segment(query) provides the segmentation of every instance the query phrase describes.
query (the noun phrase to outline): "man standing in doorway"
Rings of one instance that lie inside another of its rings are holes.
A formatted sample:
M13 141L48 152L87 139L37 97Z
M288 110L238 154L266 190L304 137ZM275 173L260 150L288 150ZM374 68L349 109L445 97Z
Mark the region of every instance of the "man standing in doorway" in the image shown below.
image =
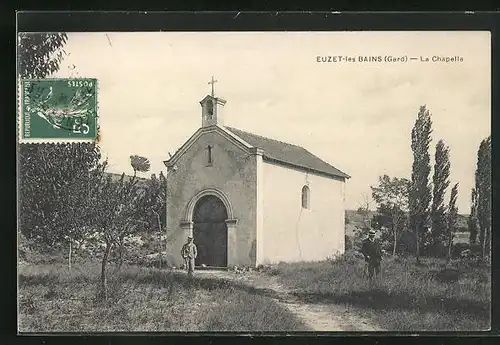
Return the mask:
M381 262L382 258L380 245L375 239L375 230L369 230L369 234L367 238L363 241L361 251L364 256L365 260L368 264L368 274L370 279L372 279L374 274L378 277L380 273Z
M188 274L188 275L192 276L194 272L195 262L195 260L197 256L197 248L193 241L193 237L189 236L187 240L187 243L184 244L181 250L181 254L184 260Z

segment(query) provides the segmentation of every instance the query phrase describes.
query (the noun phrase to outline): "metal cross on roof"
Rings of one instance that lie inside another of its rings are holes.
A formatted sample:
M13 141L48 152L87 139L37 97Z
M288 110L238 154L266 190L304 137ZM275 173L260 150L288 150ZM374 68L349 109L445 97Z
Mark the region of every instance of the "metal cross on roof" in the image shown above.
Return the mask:
M212 75L212 78L210 82L208 82L209 86L211 83L211 96L213 97L215 96L214 89L214 85L217 81L217 79L216 81Z

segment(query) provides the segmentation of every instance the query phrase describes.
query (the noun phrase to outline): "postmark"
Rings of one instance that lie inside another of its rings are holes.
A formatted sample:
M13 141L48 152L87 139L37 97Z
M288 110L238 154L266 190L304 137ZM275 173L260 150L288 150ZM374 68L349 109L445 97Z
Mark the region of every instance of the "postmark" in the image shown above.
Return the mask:
M19 134L20 142L60 142L83 141L95 141L98 135L97 78L62 78L60 79L37 79L21 81L21 104L19 124Z

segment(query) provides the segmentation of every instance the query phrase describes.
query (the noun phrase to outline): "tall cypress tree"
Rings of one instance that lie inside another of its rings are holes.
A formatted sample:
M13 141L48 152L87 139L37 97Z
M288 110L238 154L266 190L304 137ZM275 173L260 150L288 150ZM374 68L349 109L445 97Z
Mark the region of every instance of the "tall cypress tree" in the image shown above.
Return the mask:
M447 253L447 257L448 261L451 260L451 251L455 234L457 230L458 216L458 209L456 203L458 192L458 188L459 184L457 182L453 187L451 191L450 199L448 208L447 219L447 246L448 248Z
M415 253L418 261L419 261L421 245L425 243L425 233L429 224L430 203L432 198L429 182L429 177L431 168L430 164L429 145L431 141L432 125L431 116L425 105L421 106L414 126L411 135L412 140L411 144L411 148L413 152L413 159L409 198L410 219L410 223L415 234Z
M470 214L468 220L469 241L470 245L475 245L477 240L477 233L478 229L477 222L477 193L475 188L472 188L471 193L471 199Z
M447 236L446 229L447 229L445 212L446 214L446 207L444 201L445 194L450 182L449 180L450 170L449 147L445 146L443 140L439 140L436 146L433 180L433 193L431 213L432 229L432 241L435 255L444 254L439 251L444 247L442 246Z
M491 138L490 136L481 142L478 152L478 156L476 174L475 178L477 195L477 216L479 227L480 244L482 249L482 256L483 258L489 255L490 248L491 224Z

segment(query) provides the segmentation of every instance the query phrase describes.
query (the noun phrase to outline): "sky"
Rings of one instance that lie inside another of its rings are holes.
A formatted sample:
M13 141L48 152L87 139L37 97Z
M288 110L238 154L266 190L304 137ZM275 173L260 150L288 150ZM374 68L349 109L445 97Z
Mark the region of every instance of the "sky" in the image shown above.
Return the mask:
M167 172L163 162L181 146L201 125L201 109L199 101L211 92L208 83L213 75L216 79L215 94L227 101L223 110L225 125L301 146L352 177L346 183L346 209L356 209L368 201L374 209L370 186L376 185L381 174L410 178L412 161L411 132L420 106L425 104L431 113L433 133L430 154L433 163L436 142L441 139L450 147L451 184L459 183L458 207L460 213L468 213L479 144L491 132L491 60L489 32L230 32L69 33L65 50L67 54L56 77L85 77L98 79L99 120L102 138L100 148L110 163L110 171L132 173L128 157L133 154L144 156L150 160L152 173ZM358 62L358 56L417 57L406 62ZM348 56L354 58L354 62L318 62L318 57ZM434 56L462 58L462 62L424 62L420 60Z

